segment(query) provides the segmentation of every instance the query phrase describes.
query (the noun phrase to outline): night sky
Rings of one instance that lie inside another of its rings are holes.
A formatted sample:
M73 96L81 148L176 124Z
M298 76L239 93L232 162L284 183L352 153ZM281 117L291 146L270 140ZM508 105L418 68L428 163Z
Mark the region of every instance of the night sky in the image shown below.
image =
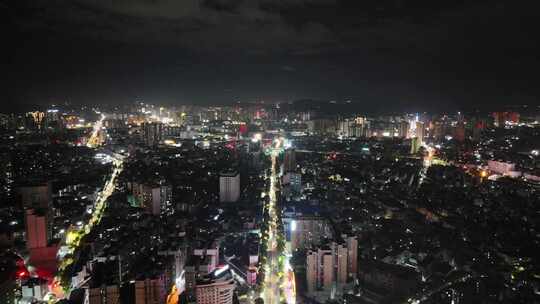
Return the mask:
M75 104L92 103L123 103L141 99L149 102L168 104L224 104L240 101L289 101L300 99L351 101L363 109L448 109L469 106L487 107L520 104L537 104L540 91L540 41L538 10L529 1L487 1L323 0L20 0L0 0L1 17L7 25L2 28L3 43L8 52L2 72L2 104L6 110L24 105L68 101Z

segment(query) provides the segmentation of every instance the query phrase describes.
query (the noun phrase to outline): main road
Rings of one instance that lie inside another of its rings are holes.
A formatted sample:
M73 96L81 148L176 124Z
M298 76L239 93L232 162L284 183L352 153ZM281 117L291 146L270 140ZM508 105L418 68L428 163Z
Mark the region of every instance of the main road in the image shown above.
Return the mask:
M80 286L72 286L71 282L61 281L67 279L62 275L68 266L75 262L73 258L75 256L76 251L80 249L81 241L84 236L91 232L94 227L99 223L107 206L107 199L114 193L116 186L118 177L123 169L124 156L113 153L110 154L113 159L113 170L106 182L102 190L97 196L91 216L88 222L81 227L74 228L69 230L60 247L61 251L58 256L59 264L57 277L52 285L53 289L52 292L60 298L68 296L72 288L76 288ZM102 132L102 125L106 115L102 114L100 119L94 125L93 131L88 142L88 147L95 148L102 144L99 138L99 132ZM63 286L63 290L59 287Z
M295 304L295 299L294 276L288 262L289 256L284 250L283 246L278 246L278 242L284 242L283 238L278 229L280 218L277 208L279 185L280 178L277 158L278 158L282 140L276 140L270 156L271 158L270 182L268 194L269 198L266 208L268 214L268 218L266 246L267 250L266 255L266 264L263 266L265 271L265 278L261 295L265 304L280 304L282 301L288 304Z
M103 120L104 122L106 116L102 113L99 113L101 118L94 123L92 132L88 140L87 141L87 147L91 148L95 148L101 145L101 135L100 137L103 127Z

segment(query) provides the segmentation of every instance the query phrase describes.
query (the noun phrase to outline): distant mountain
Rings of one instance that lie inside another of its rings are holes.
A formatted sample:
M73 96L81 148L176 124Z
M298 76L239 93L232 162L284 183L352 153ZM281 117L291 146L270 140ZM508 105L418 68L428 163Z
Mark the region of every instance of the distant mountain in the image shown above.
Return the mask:
M285 111L302 112L306 112L311 111L319 117L331 116L340 115L349 115L356 111L355 105L351 103L331 101L325 101L309 99L302 99L288 103L280 104L280 107Z

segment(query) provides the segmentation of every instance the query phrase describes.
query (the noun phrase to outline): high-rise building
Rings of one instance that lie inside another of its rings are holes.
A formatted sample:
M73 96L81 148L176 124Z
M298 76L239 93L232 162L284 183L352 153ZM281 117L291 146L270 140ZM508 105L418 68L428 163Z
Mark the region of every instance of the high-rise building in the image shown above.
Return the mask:
M356 236L348 236L344 235L343 237L346 241L347 243L348 255L348 270L349 274L353 277L357 277L358 265L358 241Z
M240 197L240 174L236 171L225 171L220 174L219 184L220 196L220 202L237 202Z
M152 202L152 214L156 215L162 213L164 213L171 204L172 196L172 185L160 185L153 189ZM158 193L156 193L159 192L159 196ZM155 191L155 196L154 194Z
M357 130L359 125L357 123L356 119L346 119L338 121L337 131L337 135L340 136L347 138L351 137L355 137L359 136Z
M356 237L349 237L343 235L345 242L341 243L332 242L330 245L308 250L306 256L306 273L308 292L311 293L321 290L328 292L335 287L341 288L348 282L349 278L356 277L357 265L357 242Z
M333 251L323 250L319 250L319 263L320 267L319 278L321 283L320 286L325 290L331 290L333 286L335 278L335 257Z
M443 123L439 122L437 122L433 124L433 125L431 133L431 137L436 141L441 141L443 138L445 134L444 133L444 127Z
M29 249L42 248L47 247L49 241L51 240L52 234L51 226L46 212L44 210L30 209L26 209L26 228L27 248Z
M286 236L288 242L289 240L292 252L298 248L306 248L313 245L319 245L324 238L331 236L331 228L327 220L319 216L305 216L296 216L292 218L284 218L284 224L286 231Z
M370 137L371 135L371 122L364 117L357 117L355 120L356 124L357 124L356 128L356 132L355 136L358 137Z
M465 134L466 130L465 129L465 125L463 122L459 122L454 129L454 138L458 141L463 142L465 139Z
M166 297L166 293L164 283L160 277L155 279L137 280L135 283L135 304L161 304L165 302Z
M480 141L482 134L482 133L485 129L487 125L488 124L484 121L482 120L478 120L473 124L472 139L475 141Z
M168 257L170 261L164 272L165 276L164 281L164 286L166 287L170 286L174 283L177 290L179 294L184 293L186 289L185 266L187 258L187 246L178 245L180 246L170 248L158 252L158 256Z
M312 293L316 291L318 282L318 252L316 251L311 251L311 250L307 252L306 261L306 270L307 288L309 293Z
M425 136L425 130L424 123L417 120L416 125L415 137L419 139L420 143L420 145L422 144Z
M420 141L417 137L413 137L412 139L411 137L411 149L410 153L413 154L419 153L418 152L421 146Z
M338 284L346 284L348 277L348 249L346 244L333 244L333 249L335 257L336 265L336 280Z
M306 274L308 286L308 292L313 292L322 289L328 291L332 288L334 281L334 273L335 257L331 248L326 248L322 249L320 248L316 250L307 250L306 269Z
M494 123L495 127L504 127L506 123L519 123L520 119L520 114L516 112L494 112L492 116L493 116Z
M193 255L196 256L205 257L208 262L207 266L206 273L209 273L215 270L219 263L219 247L217 243L218 242L214 242L210 248L202 248L194 249L193 251Z
M336 132L336 120L326 119L319 118L321 119L316 119L307 121L306 124L308 128L308 131L312 134L335 134Z
M166 184L159 185L155 184L149 184L133 182L128 184L128 187L131 189L134 200L133 204L137 206L145 208L147 212L154 215L158 215L167 210L168 205L169 206L172 199L172 188L170 185Z
M153 123L144 123L143 125L143 129L144 141L147 146L157 146L162 139L163 135L163 124L161 123L151 122Z
M286 241L290 244L291 251L295 251L297 248L301 248L305 249L314 246L320 245L324 239L332 238L332 229L327 219L321 216L319 208L305 205L298 205L284 208L282 217Z
M295 193L300 193L302 190L302 181L301 176L303 176L299 173L293 172L289 172L285 174L284 173L282 180L282 184L285 186L289 186L291 191Z
M48 109L45 115L45 123L46 127L51 128L62 128L63 126L61 118L61 114L58 109Z
M113 304L122 303L145 304L160 304L165 303L167 296L167 292L162 275L155 278L138 280L132 282L132 288L124 288L125 286L111 285L105 285L93 288L89 288L85 289L86 293L85 297L86 299L85 303L92 304Z
M27 208L39 208L47 210L50 206L52 199L52 188L50 182L43 183L29 186L21 186L17 188L17 192L21 199L22 205Z
M43 121L45 117L45 112L35 111L33 112L28 112L27 115L29 115L32 119L35 125L39 128L41 128Z
M409 128L410 130L409 122L405 120L402 120L399 125L399 129L398 133L399 137L403 138L407 138L409 135Z
M287 149L285 152L283 164L284 173L297 171L296 170L296 153L294 149Z
M232 304L233 302L234 291L236 287L235 282L231 275L227 275L220 277L215 277L214 274L210 274L202 279L197 281L196 290L196 300L197 304Z

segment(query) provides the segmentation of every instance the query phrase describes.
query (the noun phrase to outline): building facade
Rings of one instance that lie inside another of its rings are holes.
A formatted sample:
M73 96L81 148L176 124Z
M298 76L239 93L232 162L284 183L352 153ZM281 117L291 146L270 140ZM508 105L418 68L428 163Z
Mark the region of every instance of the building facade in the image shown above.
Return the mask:
M223 172L220 174L219 185L219 194L220 202L237 202L240 197L240 174L234 170L230 172Z

